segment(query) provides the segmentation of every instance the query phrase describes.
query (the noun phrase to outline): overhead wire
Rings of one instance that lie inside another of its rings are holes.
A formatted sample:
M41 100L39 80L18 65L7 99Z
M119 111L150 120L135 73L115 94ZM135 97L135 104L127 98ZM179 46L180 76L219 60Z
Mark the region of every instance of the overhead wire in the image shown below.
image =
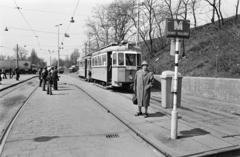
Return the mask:
M77 11L79 4L80 0L77 0L77 2L73 11L73 13L71 17L74 18L75 15ZM65 33L69 31L68 30L70 29L71 22L69 22L66 28ZM63 36L62 42L64 42L65 36Z
M37 37L39 37L35 31L33 29L31 25L23 14L21 10L19 9L21 9L18 5L16 1L17 0L13 0L13 1L15 4L17 9L25 22L30 29L34 35L34 36L37 40L38 47L41 48L39 38Z
M34 29L32 30L36 32L50 34L56 35L59 33L47 31L41 30L36 30ZM10 28L24 31L33 31L30 29L15 27L10 27L12 26L8 27L8 28L12 29ZM80 35L80 33L72 33L70 34L76 35ZM60 33L63 34L64 36L64 33Z

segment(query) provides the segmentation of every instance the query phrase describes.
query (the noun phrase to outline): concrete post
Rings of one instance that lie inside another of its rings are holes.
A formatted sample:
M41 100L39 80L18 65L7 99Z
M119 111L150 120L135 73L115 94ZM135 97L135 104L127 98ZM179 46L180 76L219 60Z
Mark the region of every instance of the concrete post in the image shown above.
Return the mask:
M177 93L178 89L177 91L178 85L178 67L179 51L179 38L176 38L176 44L175 59L175 63L173 83L174 83L173 86L173 109L171 115L171 139L177 139L178 122L178 118L177 105Z

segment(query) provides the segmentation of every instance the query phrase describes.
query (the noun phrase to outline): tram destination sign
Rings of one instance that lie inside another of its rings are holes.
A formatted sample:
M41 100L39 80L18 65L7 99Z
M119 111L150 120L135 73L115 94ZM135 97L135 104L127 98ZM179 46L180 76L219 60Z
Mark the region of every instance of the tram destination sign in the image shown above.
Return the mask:
M188 20L171 19L169 19L169 18L167 19L166 20L166 36L168 37L172 37L177 38L175 37L182 38L189 38L190 36L190 21Z

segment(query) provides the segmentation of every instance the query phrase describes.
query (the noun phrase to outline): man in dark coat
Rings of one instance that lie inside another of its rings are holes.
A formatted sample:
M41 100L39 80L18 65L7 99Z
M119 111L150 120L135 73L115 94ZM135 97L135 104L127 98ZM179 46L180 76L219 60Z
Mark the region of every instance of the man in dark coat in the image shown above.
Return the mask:
M42 87L43 91L46 91L46 87L47 79L48 74L47 67L45 67L42 72L43 88Z
M148 67L148 63L145 61L143 61L142 64L142 69L138 70L135 75L134 82L134 91L137 97L138 107L138 111L136 115L134 116L138 116L143 115L142 112L141 108L143 107L145 108L145 112L144 117L147 118L148 116L148 109L150 102L151 92L151 88L153 85L154 78L152 72L149 72Z
M12 68L10 68L9 71L9 78L12 78L13 76Z
M42 85L42 80L43 82L42 75L43 68L40 68L38 73L39 75L39 87L43 86Z
M55 67L53 71L53 88L54 90L58 90L58 83L59 79L57 67Z

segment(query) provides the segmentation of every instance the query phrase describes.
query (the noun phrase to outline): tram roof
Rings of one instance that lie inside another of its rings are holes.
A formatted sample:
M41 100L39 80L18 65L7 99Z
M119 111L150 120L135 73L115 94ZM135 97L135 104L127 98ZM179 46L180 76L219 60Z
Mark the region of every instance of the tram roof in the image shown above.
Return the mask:
M115 45L106 47L96 52L92 53L92 55L96 55L107 52L112 51L127 51L131 50L137 52L141 52L141 49L140 48L135 46L132 44L125 44L123 45Z

